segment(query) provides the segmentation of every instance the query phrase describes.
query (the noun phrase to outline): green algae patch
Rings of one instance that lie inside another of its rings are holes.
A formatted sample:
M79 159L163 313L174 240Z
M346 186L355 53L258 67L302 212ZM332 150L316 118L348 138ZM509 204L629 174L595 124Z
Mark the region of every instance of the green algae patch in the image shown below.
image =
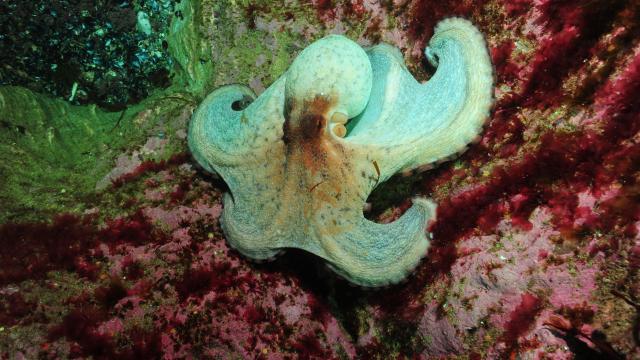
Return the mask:
M0 223L11 221L34 221L46 219L57 213L66 212L80 212L85 209L87 196L95 191L96 183L105 176L113 166L113 159L132 145L144 143L148 133L157 132L162 135L165 129L169 129L167 151L176 151L180 142L176 137L171 121L177 107L184 108L184 103L157 96L122 112L105 112L95 106L73 106L60 99L53 99L20 87L0 87L0 136L3 140L0 144L0 201L3 205L0 211ZM151 116L141 116L144 108L152 108Z
M204 35L206 31L205 14L206 2L192 1L183 1L176 5L176 13L182 15L174 17L171 23L168 39L169 50L175 60L176 65L173 84L184 88L193 93L202 93L209 88L214 69L211 59L211 44ZM211 18L212 23L217 19Z
M106 113L93 106L79 107L70 105L65 101L51 99L45 96L20 87L0 87L0 136L3 140L0 144L0 201L3 205L0 211L0 222L11 220L36 220L42 215L77 209L79 196L94 188L95 181L110 164L100 155L112 145L108 133L117 121L120 113Z

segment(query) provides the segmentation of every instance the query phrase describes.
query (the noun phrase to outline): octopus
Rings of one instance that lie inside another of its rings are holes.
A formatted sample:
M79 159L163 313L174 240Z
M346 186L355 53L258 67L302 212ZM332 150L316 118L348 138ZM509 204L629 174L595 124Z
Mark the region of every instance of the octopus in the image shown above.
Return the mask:
M484 37L471 22L459 18L450 18L439 22L423 54L436 71L428 81L420 83L409 73L399 49L383 43L365 49L343 35L330 35L316 41L300 52L287 70L258 97L245 85L226 85L211 92L196 109L189 125L188 144L195 160L207 171L219 174L230 188L225 196L221 225L228 244L245 256L258 261L271 259L287 248L301 249L322 258L332 270L354 284L366 287L378 287L397 283L406 278L427 254L431 238L426 226L436 218L436 204L426 197L415 197L410 208L394 222L382 224L366 219L363 210L369 195L379 185L398 173L417 173L454 158L479 138L493 102L493 70Z

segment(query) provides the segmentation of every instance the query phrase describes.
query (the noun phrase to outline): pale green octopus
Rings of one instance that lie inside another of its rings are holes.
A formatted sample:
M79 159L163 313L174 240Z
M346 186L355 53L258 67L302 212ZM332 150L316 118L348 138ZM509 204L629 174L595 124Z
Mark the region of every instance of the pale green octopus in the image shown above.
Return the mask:
M355 284L371 287L397 283L411 273L428 250L427 223L435 217L435 204L426 198L414 198L412 207L394 223L380 224L365 219L362 208L373 189L396 173L425 170L458 154L478 137L492 104L493 83L492 66L483 36L470 22L456 17L439 22L425 52L427 60L438 69L426 84L419 84L406 68L401 53L391 45L381 44L365 50L344 36L331 35L314 42L300 53L287 71L258 98L246 86L230 85L217 89L206 98L194 114L189 129L189 146L195 158L207 171L219 173L229 186L232 195L225 194L222 226L229 244L247 257L258 260L270 259L286 248L300 248L325 259L333 270Z

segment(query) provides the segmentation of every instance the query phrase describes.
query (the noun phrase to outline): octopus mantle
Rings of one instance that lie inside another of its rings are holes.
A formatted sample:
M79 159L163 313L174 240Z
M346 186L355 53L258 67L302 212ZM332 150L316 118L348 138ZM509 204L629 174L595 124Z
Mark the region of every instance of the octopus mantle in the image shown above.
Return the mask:
M427 252L429 244L425 225L435 217L435 204L426 198L414 198L412 207L394 223L380 224L364 219L363 208L368 197L375 187L396 173L422 171L453 157L478 137L491 105L493 88L492 67L483 37L470 22L452 17L439 23L424 54L437 71L427 83L418 83L408 71L399 50L383 43L365 50L344 36L331 35L314 42L300 53L287 71L259 97L245 86L231 85L217 89L206 98L194 114L189 128L189 146L195 158L206 170L220 174L229 186L231 194L225 194L222 226L229 244L247 257L258 260L270 259L286 248L300 248L325 259L333 270L352 282L364 286L380 286L398 282L407 276Z

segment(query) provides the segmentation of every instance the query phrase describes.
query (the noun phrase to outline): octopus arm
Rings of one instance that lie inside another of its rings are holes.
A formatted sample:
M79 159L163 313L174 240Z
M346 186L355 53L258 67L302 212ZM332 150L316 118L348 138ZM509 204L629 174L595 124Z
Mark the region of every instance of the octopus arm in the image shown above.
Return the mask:
M478 137L492 104L493 83L492 66L483 36L468 20L452 18L439 23L425 53L428 60L437 70L430 80L423 84L417 82L407 69L398 50L388 45L382 44L369 49L368 54L373 68L373 84L369 103L364 111L349 124L349 132L344 141L365 148L365 156L379 165L380 183L399 171L430 169L432 164L447 160L464 150L468 144Z
M365 219L362 215L354 219L343 219L353 224L352 229L331 237L322 237L323 250L315 252L329 261L330 266L334 271L353 283L366 287L378 287L398 283L407 277L415 268L419 262L427 253L429 242L425 230L425 224L435 216L435 204L429 200L422 198L414 198L412 207L396 221L388 224L378 224Z
M282 207L282 189L285 177L284 172L285 155L282 142L283 104L285 76L282 76L256 100L254 93L248 87L239 85L228 85L215 90L205 99L193 116L189 128L189 147L196 161L208 171L217 173L226 181L232 195L225 197L223 219L227 219L226 227L230 233L237 233L238 242L237 246L241 251L255 245L258 249L268 236L255 235L261 232L272 231L273 218L278 216ZM271 251L257 252L254 258L261 259L272 256ZM255 240L255 244L251 244L251 239ZM243 226L247 229L240 231Z
M262 202L255 202L254 206L258 207L257 211L251 212L246 209L237 209L234 200L230 194L225 194L224 203L225 207L221 219L221 226L227 238L229 245L245 256L254 260L260 261L273 259L290 240L287 238L288 234L281 231L279 226L274 226L273 219L276 215L273 209L265 209Z
M196 160L208 171L224 172L224 168L242 167L242 165L253 166L254 163L259 162L277 146L282 135L282 126L284 119L282 112L283 96L285 76L281 76L263 95L257 98L251 89L242 85L228 85L217 89L207 96L194 114L189 127L189 147Z

